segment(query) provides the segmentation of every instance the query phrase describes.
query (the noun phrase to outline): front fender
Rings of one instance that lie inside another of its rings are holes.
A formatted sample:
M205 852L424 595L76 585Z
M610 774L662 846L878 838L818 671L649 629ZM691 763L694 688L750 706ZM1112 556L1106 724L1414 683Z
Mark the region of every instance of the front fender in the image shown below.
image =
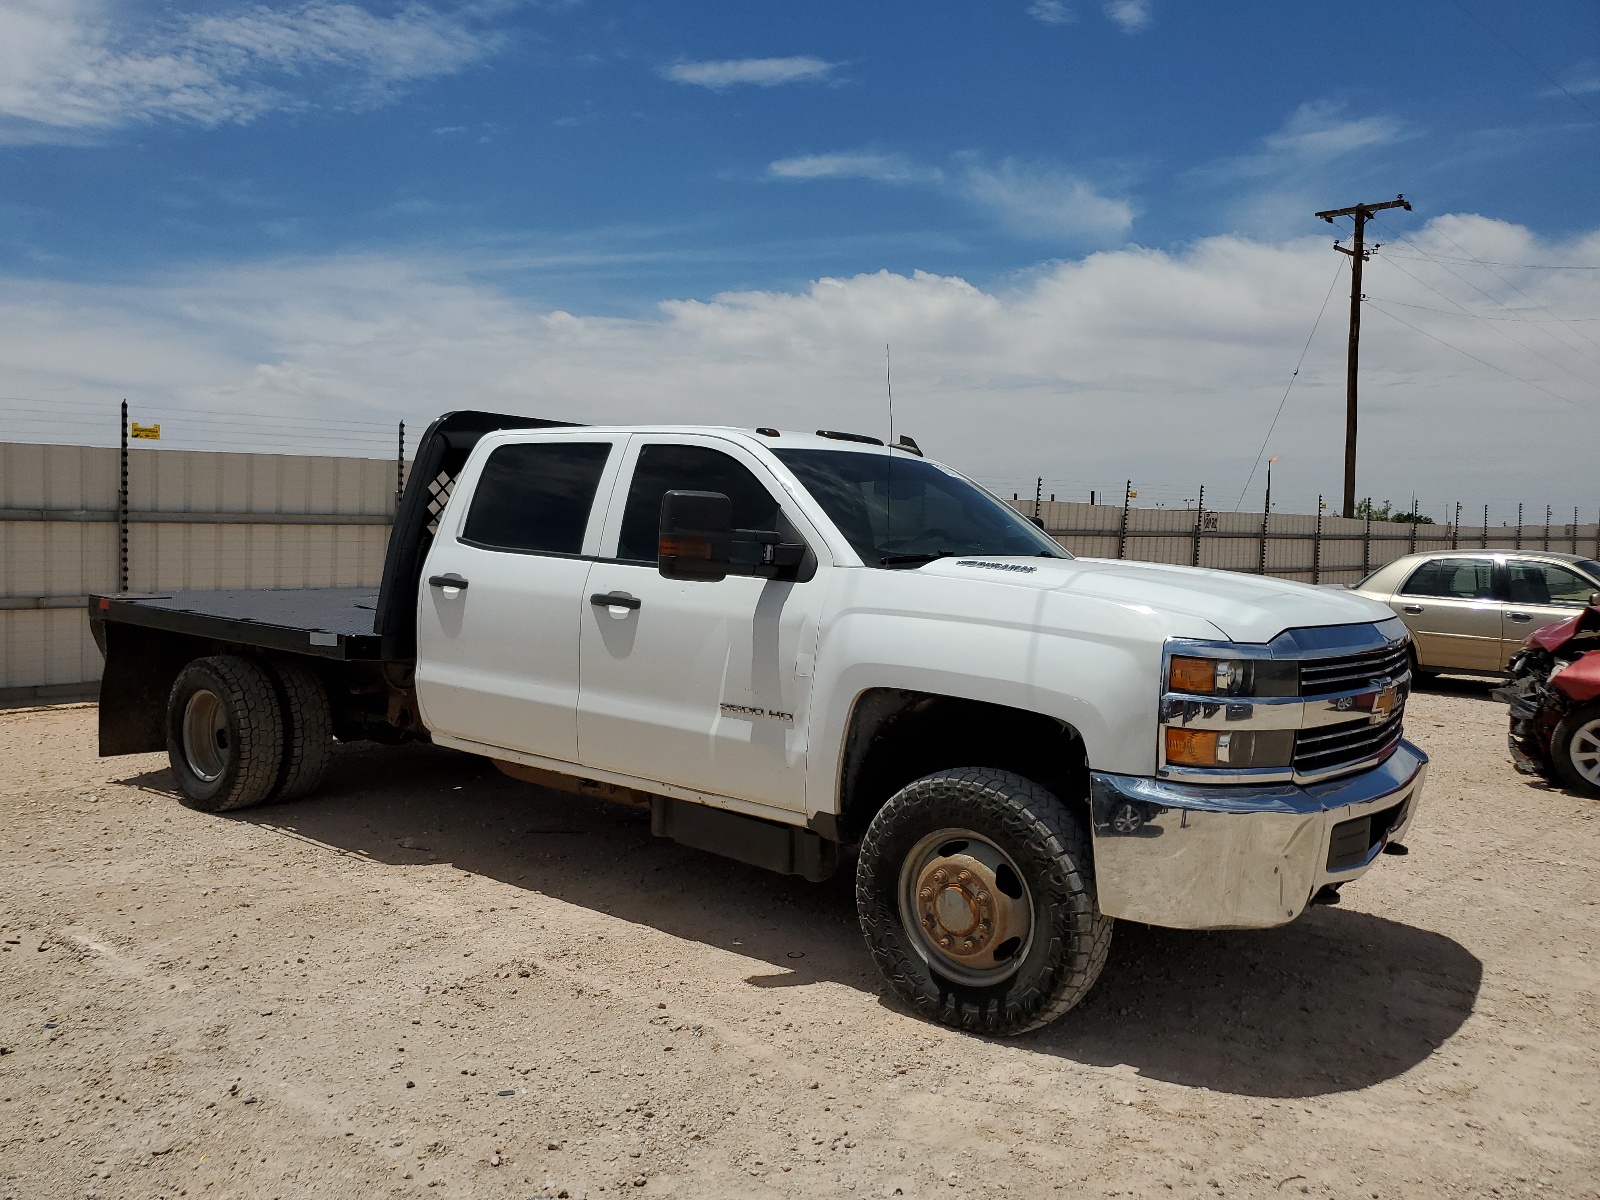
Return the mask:
M1177 631L1148 611L1062 593L940 580L938 612L894 597L851 595L848 587L823 622L812 705L807 804L809 812L837 812L843 784L844 750L856 699L872 688L891 688L983 702L1047 716L1069 725L1081 738L1093 769L1133 775L1152 775L1155 770L1162 644L1170 633L1217 637L1210 624ZM856 587L858 592L910 591L895 572L855 571L840 574L888 576Z

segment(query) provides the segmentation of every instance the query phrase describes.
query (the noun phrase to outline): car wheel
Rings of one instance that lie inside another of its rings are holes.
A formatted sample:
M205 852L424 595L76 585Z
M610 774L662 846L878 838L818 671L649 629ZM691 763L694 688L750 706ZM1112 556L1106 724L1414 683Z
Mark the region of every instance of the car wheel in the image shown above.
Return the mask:
M168 756L179 790L190 807L214 813L247 807L267 799L278 784L283 754L283 722L278 697L268 673L255 662L236 656L217 656L193 660L180 672L170 692L167 709Z
M1551 739L1551 758L1557 775L1562 783L1576 791L1592 797L1600 797L1600 702L1580 706L1567 713L1557 725Z
M1439 670L1423 667L1414 644L1410 651L1410 669L1414 683L1430 683L1436 680L1440 674Z
M984 767L942 771L915 781L893 796L870 823L857 864L856 895L862 930L879 969L899 997L927 1019L988 1034L1013 1035L1037 1028L1065 1015L1090 990L1107 961L1113 922L1097 911L1089 841L1082 824L1062 802L1043 787L1012 773Z
M320 785L331 757L333 732L333 717L327 689L315 671L302 663L286 660L273 663L273 673L279 685L284 733L284 748L281 774L272 798L285 801L298 799L310 794Z

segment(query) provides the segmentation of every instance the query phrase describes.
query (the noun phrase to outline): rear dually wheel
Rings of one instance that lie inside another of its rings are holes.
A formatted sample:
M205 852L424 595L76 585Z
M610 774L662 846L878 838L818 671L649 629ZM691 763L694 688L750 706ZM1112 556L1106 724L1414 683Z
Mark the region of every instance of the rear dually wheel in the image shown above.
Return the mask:
M283 755L283 720L279 700L271 679L261 665L238 656L224 655L194 660L181 670L169 694L167 716L169 760L181 795L192 808L213 812L244 808L267 799L278 784Z

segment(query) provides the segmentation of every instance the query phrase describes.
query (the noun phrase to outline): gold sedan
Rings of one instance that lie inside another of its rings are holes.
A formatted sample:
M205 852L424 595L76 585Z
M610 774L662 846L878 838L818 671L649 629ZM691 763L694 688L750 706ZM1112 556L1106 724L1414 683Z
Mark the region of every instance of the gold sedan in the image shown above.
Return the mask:
M1414 671L1421 676L1451 670L1504 674L1508 661L1535 629L1574 615L1600 590L1600 563L1573 554L1537 551L1478 550L1411 554L1381 567L1351 589L1389 605L1411 630L1414 648Z

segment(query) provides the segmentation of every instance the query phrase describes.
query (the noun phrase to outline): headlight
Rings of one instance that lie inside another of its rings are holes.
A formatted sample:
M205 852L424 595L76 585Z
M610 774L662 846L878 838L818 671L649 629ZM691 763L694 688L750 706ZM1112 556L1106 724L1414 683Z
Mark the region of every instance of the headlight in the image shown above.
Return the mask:
M1292 759L1295 735L1293 730L1241 730L1224 732L1168 726L1164 729L1166 765L1205 768L1227 767L1237 770L1288 767Z
M1218 740L1224 735L1211 731L1170 728L1165 729L1166 757L1168 764L1204 767L1211 767L1217 764Z
M1267 660L1215 659L1184 655L1171 655L1169 662L1166 690L1171 693L1205 696L1292 696L1298 693L1298 669L1296 663Z

